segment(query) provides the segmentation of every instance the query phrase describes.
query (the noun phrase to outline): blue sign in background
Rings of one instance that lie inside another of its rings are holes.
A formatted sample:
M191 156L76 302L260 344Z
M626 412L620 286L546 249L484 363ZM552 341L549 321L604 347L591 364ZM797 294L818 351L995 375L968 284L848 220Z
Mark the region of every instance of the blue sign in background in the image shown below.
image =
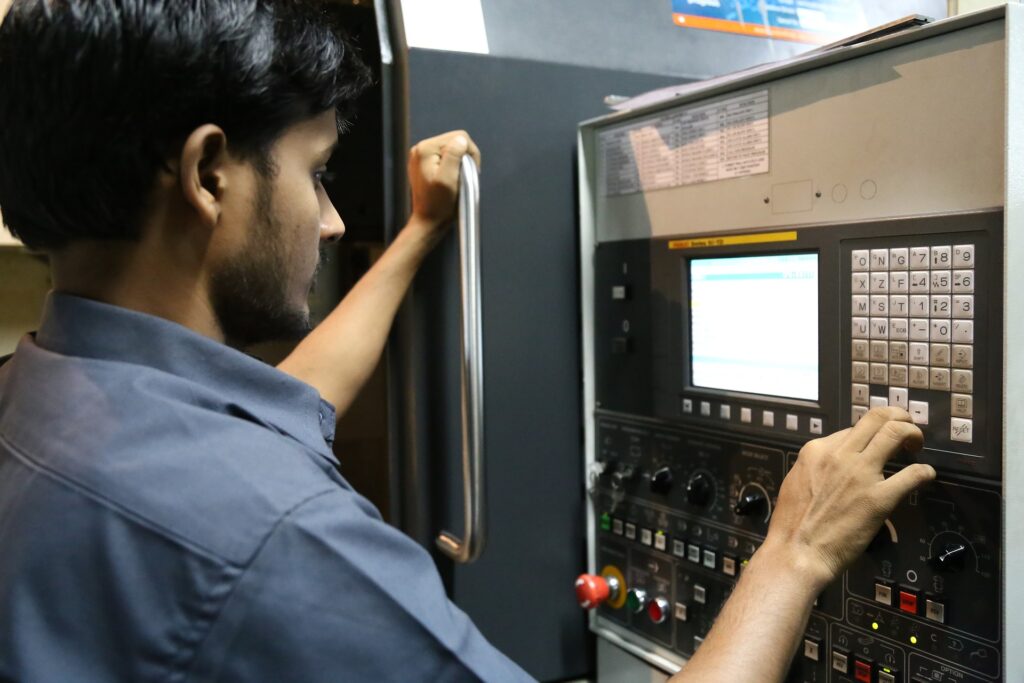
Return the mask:
M777 28L820 35L824 38L854 33L864 28L865 21L860 0L673 0L673 12L678 15L721 20L742 25L762 27L768 29Z

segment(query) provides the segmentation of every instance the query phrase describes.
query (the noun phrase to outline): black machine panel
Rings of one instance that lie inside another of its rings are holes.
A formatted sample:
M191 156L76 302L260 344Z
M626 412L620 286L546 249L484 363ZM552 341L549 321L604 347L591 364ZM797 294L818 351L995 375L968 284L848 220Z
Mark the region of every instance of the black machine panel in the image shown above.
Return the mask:
M891 515L863 556L819 596L788 680L876 683L1001 680L1001 473L1000 450L1002 213L988 212L825 226L751 236L602 243L595 255L596 464L590 494L595 509L597 570L621 582L618 597L598 607L600 617L683 659L693 655L765 533L784 477L807 440L854 424L872 405L896 405L908 409L927 436L923 452L897 456L890 469L918 460L935 465L940 478L912 495Z

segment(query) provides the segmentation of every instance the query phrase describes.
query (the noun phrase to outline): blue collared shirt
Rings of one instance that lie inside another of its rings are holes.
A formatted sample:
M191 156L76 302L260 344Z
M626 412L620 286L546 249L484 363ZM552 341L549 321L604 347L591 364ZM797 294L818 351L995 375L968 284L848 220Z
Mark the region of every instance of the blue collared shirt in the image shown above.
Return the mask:
M466 616L448 600L432 560L422 548L382 521L376 509L341 477L329 445L333 438L334 410L311 387L259 361L166 320L67 295L52 294L37 336L23 338L12 360L0 369L0 680L66 683L121 681L519 681L532 679L487 642Z

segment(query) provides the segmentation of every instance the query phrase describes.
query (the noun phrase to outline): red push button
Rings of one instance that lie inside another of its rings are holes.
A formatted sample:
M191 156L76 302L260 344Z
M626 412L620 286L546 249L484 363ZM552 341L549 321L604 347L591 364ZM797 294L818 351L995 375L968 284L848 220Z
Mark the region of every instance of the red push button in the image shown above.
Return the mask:
M575 586L577 599L580 605L585 609L592 609L605 601L609 598L611 591L608 583L604 577L587 574L583 574L576 579Z
M917 615L918 611L918 598L916 594L905 590L900 590L899 595L899 606L902 611Z
M664 599L659 597L649 602L646 609L648 616L653 623L660 624L665 621L670 608L668 602Z
M854 676L855 680L861 683L872 683L872 666L870 663L859 660L855 660L854 665Z

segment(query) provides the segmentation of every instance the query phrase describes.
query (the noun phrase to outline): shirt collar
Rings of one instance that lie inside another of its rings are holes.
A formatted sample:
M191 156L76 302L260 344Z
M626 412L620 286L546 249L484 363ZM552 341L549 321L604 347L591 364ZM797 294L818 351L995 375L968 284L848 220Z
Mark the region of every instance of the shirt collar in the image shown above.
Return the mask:
M335 410L313 387L259 360L166 319L63 293L53 292L47 298L36 342L41 348L64 355L113 361L149 367L175 375L211 389L223 398L225 407L238 406L282 433L295 439L337 464L330 447L334 440Z

